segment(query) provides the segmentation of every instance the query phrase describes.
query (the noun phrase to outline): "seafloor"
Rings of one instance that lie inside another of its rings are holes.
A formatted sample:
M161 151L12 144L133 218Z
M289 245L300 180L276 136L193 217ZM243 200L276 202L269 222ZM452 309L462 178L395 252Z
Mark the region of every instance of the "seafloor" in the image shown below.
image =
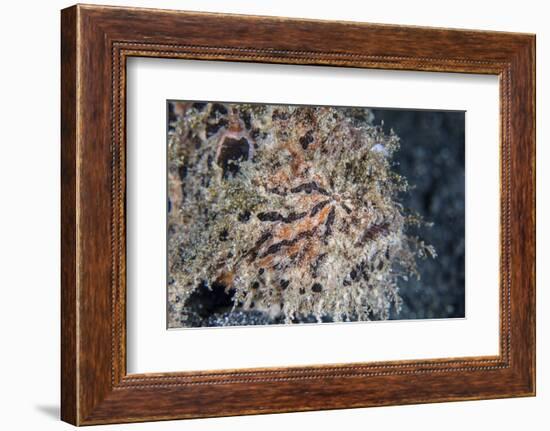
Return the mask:
M401 139L401 147L395 158L399 163L395 169L408 179L413 188L400 197L403 205L422 215L424 219L434 223L430 228L409 226L409 233L421 236L437 250L438 257L434 260L425 260L417 264L421 278L399 283L402 306L399 314L392 313L391 319L461 318L465 316L465 112L386 109L373 109L376 125L383 121L386 132L392 128Z

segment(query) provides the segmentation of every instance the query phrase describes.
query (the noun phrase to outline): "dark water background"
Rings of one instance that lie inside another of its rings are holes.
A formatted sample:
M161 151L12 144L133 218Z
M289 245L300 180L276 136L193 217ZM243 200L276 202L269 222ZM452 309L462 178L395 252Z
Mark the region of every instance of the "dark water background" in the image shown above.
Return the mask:
M413 189L400 198L404 206L420 214L426 221L433 222L433 226L409 230L409 234L417 235L436 248L437 259L428 259L417 262L421 278L418 282L415 278L400 284L400 293L404 302L400 315L391 314L393 319L449 318L465 316L465 118L465 113L453 111L426 111L374 109L375 124L384 123L384 130L389 133L391 127L401 139L401 147L394 157L398 163L395 167L396 171L407 178Z

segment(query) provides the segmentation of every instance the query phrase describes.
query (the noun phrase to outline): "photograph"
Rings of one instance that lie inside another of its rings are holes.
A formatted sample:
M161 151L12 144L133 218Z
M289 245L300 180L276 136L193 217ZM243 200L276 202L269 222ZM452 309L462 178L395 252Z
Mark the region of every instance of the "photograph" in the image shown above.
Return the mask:
M108 0L100 4L34 0L2 3L3 68L1 145L2 227L2 379L0 430L61 431L96 425L93 431L333 431L340 428L386 431L465 431L487 425L498 431L550 430L550 296L544 286L550 287L550 222L550 198L550 144L550 98L550 28L546 2L530 0L512 4L468 0L447 4L434 0L384 2L267 0Z
M167 100L167 227L167 329L261 325L308 324L419 319L465 318L465 111L339 106L326 106L186 100Z

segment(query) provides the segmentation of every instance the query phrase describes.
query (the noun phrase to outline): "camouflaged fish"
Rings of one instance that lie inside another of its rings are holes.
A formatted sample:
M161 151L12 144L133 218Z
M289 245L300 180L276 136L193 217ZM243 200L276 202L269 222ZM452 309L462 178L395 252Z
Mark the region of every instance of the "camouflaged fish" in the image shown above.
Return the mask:
M416 258L427 254L435 256L433 248L406 236L407 218L398 200L398 193L407 191L407 181L392 170L392 157L399 146L399 138L393 133L385 135L381 127L372 125L373 115L369 109L355 108L214 103L172 102L175 119L169 136L168 161L168 308L170 328L186 326L186 301L199 286L220 286L231 295L233 310L257 310L288 323L299 322L311 316L318 320L347 321L387 319L392 306L399 310L398 278L416 274Z

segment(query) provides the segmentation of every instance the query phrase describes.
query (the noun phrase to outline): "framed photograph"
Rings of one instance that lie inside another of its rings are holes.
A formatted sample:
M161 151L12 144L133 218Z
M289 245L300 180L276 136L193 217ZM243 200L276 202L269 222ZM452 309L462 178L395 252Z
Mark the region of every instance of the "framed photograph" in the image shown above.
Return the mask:
M82 425L528 396L535 395L535 35L126 8L76 5L62 11L61 41L62 55L62 287L62 420Z

